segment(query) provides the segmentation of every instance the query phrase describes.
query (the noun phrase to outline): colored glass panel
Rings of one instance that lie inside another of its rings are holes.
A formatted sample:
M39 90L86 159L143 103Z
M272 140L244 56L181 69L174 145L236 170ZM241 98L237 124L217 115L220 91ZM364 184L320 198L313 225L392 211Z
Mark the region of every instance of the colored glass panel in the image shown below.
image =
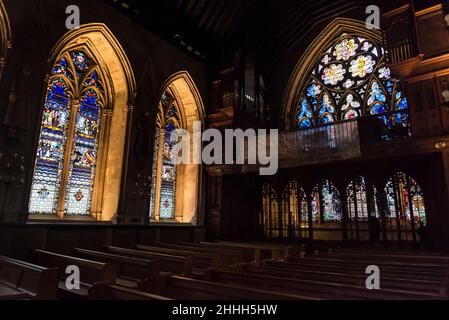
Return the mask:
M97 72L93 71L86 77L87 72L96 66L84 51L75 51L63 54L53 66L47 91L47 95L43 110L42 123L34 172L29 207L29 212L33 214L57 214L60 198L64 199L64 213L68 215L89 215L95 178L101 115L101 108L104 102L103 97L104 90ZM68 170L67 180L62 182L63 170ZM63 198L60 192L62 185L66 191ZM69 139L72 146L71 150L66 149ZM73 105L74 100L79 101L79 105ZM67 158L69 165L64 168ZM74 127L69 123L74 121Z
M67 97L67 84L60 78L55 78L48 83L47 96L44 106L41 125L41 129L38 146L30 197L29 212L33 214L55 214L57 211L60 186L63 167L68 128L70 119L71 102Z
M294 116L295 128L304 129L341 120L348 120L367 115L381 115L387 129L392 129L396 126L402 126L405 130L405 136L410 135L410 123L408 113L408 102L401 92L398 80L392 78L390 69L386 65L385 50L374 41L345 33L338 37L322 54L317 60L310 73L309 78L302 91L297 94L304 98L299 99ZM310 110L305 111L305 105L309 106Z
M173 156L176 152L176 147L177 141L171 141L171 136L174 131L178 129L180 121L175 100L169 92L165 92L161 98L155 138L153 161L152 181L153 181L150 197L150 218L155 218L158 211L160 220L171 220L175 219L177 170Z

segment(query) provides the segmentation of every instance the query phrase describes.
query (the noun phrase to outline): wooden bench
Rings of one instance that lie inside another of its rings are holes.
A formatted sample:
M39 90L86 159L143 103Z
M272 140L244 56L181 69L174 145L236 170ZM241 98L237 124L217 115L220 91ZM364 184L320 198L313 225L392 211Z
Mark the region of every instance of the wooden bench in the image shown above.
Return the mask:
M79 248L75 248L73 251L78 256L84 258L107 263L112 263L118 265L118 277L116 280L116 284L122 286L143 291L147 291L149 286L151 286L158 277L160 270L160 260L152 260L136 258L89 250Z
M187 276L192 276L192 271L193 261L192 257L181 256L150 252L146 251L136 250L129 249L111 246L108 246L107 249L109 252L125 256L132 257L142 258L147 259L156 259L160 261L160 267L161 271L167 272L171 272L175 274Z
M161 275L160 291L158 294L179 300L317 300L315 299L304 295L283 293L257 289L236 285L223 284L200 280L170 275Z
M59 268L59 294L62 299L83 299L98 300L104 298L104 290L106 287L115 283L118 273L118 266L114 264L99 262L42 250L32 250L32 256L35 263L49 267L54 267ZM66 285L66 280L69 275L66 272L67 267L72 265L78 267L80 271L80 289L69 289Z
M260 249L260 258L261 260L282 258L288 256L301 257L305 252L305 246L291 245L278 245L258 243L257 244L247 243L243 243L223 241L218 241L217 244L231 247L236 248L245 248Z
M350 253L373 254L377 254L400 255L408 255L415 256L432 257L448 259L449 255L447 254L436 252L427 251L413 250L405 248L401 250L397 249L385 248L339 248L331 250L333 252Z
M106 299L111 300L155 300L168 301L172 299L154 294L152 294L129 288L124 287L116 285L113 285L106 288Z
M158 246L164 248L174 249L184 251L188 251L202 253L211 254L215 254L219 256L219 265L232 265L244 262L243 261L242 254L234 250L229 250L214 248L210 248L198 246L194 246L177 244L159 243Z
M372 259L360 260L356 259L352 260L347 260L335 258L322 258L319 256L315 257L307 257L298 259L296 258L287 258L286 261L292 263L299 263L297 264L308 263L331 264L341 268L348 267L354 267L365 268L370 265L378 265L383 271L393 271L410 272L420 274L438 274L444 276L446 276L449 267L439 264L419 263L408 263L384 260L382 259Z
M29 299L29 295L25 292L11 286L3 284L4 283L0 282L0 301L24 300L25 300Z
M189 251L174 249L160 247L141 245L136 245L136 249L143 251L173 255L188 257L193 257L193 268L201 270L209 268L215 268L219 266L219 257L217 254L213 254L191 251Z
M37 300L53 300L57 299L58 278L58 269L54 268L46 268L23 261L3 256L0 256L0 283L3 284L2 296L6 299L13 298L21 299L23 298Z
M272 291L303 295L320 299L351 299L349 300L370 299L378 300L381 299L389 300L396 299L417 299L415 300L427 299L431 300L440 298L438 293L433 293L408 290L395 290L391 289L369 290L364 286L357 286L331 282L305 280L299 279L287 279L282 277L248 273L213 270L208 270L205 280L233 285L242 285L263 290L267 290Z
M354 252L345 252L341 251L339 252L335 252L323 253L319 254L319 257L328 258L333 258L349 260L355 260L386 261L384 260L394 261L398 263L403 263L436 264L440 264L449 267L449 257L445 256L434 255L416 254L383 253L377 252L370 253Z
M234 245L225 244L219 243L206 242L194 243L189 243L181 242L180 244L182 245L206 248L221 251L219 250L224 250L228 251L235 252L241 256L240 262L252 262L259 263L261 260L261 248L238 247Z
M292 279L298 279L329 282L359 286L364 286L366 281L367 275L359 274L354 274L348 273L343 270L330 270L325 272L315 270L311 268L304 267L300 269L269 267L263 267L251 265L241 266L242 272L253 274L255 274L282 277ZM447 296L447 290L443 283L436 281L411 279L403 277L390 277L386 275L382 275L381 280L381 287L387 289L393 289L404 290L408 289L415 290L419 289L420 292L430 293L442 297Z
M319 271L326 272L334 272L335 270L339 270L349 274L365 274L367 265L357 266L351 265L343 266L336 264L329 263L309 262L299 262L299 261L295 263L291 262L279 261L264 261L263 265L270 267L276 267L288 269L303 269ZM425 280L445 282L446 277L443 275L432 273L415 272L411 271L407 273L398 269L391 269L384 267L380 267L381 276L396 277L401 278Z

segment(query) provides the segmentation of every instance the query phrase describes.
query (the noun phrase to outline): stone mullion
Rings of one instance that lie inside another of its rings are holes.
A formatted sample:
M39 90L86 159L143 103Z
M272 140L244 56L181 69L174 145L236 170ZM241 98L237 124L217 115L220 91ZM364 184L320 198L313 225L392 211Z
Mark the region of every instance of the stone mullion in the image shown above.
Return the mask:
M71 112L69 125L67 137L67 143L65 148L65 152L60 184L59 194L58 201L58 207L57 214L59 218L63 218L65 214L65 208L68 179L69 177L70 169L72 154L76 132L75 133L77 116L80 105L78 100L74 100Z

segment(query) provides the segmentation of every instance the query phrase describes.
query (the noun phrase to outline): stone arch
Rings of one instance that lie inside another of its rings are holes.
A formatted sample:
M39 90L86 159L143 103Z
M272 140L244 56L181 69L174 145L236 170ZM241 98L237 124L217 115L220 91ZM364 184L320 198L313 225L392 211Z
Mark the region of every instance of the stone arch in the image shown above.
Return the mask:
M370 30L366 28L366 23L361 21L345 18L336 18L322 31L308 47L295 67L293 72L290 78L283 97L281 117L282 117L282 127L286 130L291 130L291 124L292 112L294 112L294 108L299 90L305 86L309 75L317 59L319 58L320 54L337 35L344 33L355 33L363 37L371 38L380 44L383 43L381 31L377 30Z
M174 74L167 79L163 85L160 95L167 90L173 93L177 102L179 108L182 128L188 131L190 135L191 150L193 150L194 130L194 122L197 121L201 123L201 129L203 129L205 124L205 111L203 102L200 94L190 74L186 71L181 71ZM201 196L202 182L202 165L192 163L179 165L177 169L175 207L175 222L197 224L202 202Z
M8 15L6 9L2 0L0 0L0 79L2 78L3 70L6 64L7 55L7 51L12 47L12 34Z
M102 127L99 139L99 145L91 208L91 215L95 220L104 221L111 221L118 214L120 197L124 182L122 180L126 174L126 163L128 156L128 149L129 133L137 90L135 78L129 61L121 45L105 24L97 23L81 25L80 28L72 30L65 34L52 49L48 62L49 68L48 74L50 75L57 59L64 53L73 50L83 50L96 60L99 72L104 83L105 99L104 110L102 110ZM58 214L61 219L62 217L59 209Z

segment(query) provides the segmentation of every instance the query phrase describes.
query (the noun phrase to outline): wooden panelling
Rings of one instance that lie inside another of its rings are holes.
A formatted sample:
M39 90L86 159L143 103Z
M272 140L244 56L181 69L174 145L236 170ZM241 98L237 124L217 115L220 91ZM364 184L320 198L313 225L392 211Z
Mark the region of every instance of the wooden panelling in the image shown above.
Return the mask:
M444 19L443 7L439 5L416 14L417 18L417 26L421 53L425 54L425 56L432 56L444 53L449 51L449 32L447 29Z
M153 245L160 242L176 243L177 242L197 242L205 240L204 228L198 227L178 225L148 226L118 226L101 224L80 226L81 225L41 224L36 224L32 225L12 226L0 226L0 254L10 255L19 258L26 258L28 254L29 249L35 248L69 254L74 247L80 247L99 251L103 250L105 245L111 245L127 247L133 246L137 243L148 245Z

